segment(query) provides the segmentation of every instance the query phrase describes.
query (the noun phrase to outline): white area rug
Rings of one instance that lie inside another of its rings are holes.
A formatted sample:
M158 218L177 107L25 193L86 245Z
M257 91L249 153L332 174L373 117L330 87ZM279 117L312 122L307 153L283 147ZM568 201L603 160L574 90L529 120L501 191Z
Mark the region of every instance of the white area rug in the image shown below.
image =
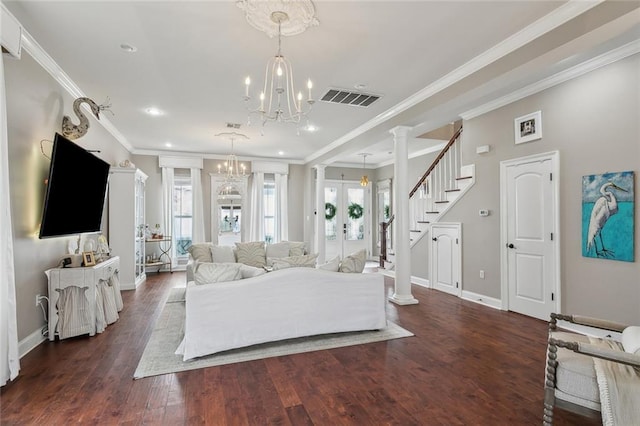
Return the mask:
M183 338L185 310L184 299L184 288L177 288L172 290L170 295L157 322L134 375L135 379L162 374L166 374L259 359L362 344L413 336L411 332L389 321L387 327L383 330L329 334L262 344L228 351L184 362L181 356L173 354Z

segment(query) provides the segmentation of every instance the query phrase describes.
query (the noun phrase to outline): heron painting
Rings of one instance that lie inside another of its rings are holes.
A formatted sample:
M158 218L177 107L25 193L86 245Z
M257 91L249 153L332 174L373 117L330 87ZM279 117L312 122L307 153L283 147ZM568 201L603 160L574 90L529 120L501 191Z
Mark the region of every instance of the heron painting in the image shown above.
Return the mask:
M582 255L588 257L634 262L634 171L622 172L583 176L582 195Z

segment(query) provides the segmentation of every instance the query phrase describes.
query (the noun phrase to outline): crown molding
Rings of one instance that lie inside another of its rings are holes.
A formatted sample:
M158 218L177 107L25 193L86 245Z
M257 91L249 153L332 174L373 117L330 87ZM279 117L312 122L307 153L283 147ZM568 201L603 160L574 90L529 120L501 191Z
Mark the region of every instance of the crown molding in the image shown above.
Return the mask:
M589 1L577 0L570 0L553 11L482 53L416 93L331 143L322 149L306 157L305 162L310 162L357 137L432 96L458 82L488 65L587 11L603 2L604 0Z
M640 53L640 40L636 40L625 45L619 47L603 54L529 85L497 99L465 112L459 115L465 120L469 120L527 97L547 89L578 77L602 67L626 58L635 54Z
M205 160L220 160L224 161L228 158L228 154L210 154L182 151L151 150L139 149L135 149L130 152L134 155L166 157L198 158ZM236 154L239 161L266 161L286 164L303 165L306 163L302 160L267 157L241 156Z
M75 99L79 97L84 97L86 96L80 88L64 71L55 61L39 44L24 27L21 23L22 29L22 45L24 50L46 71L52 76L55 81ZM126 138L113 124L104 114L98 121L127 151L132 152L133 147ZM2 13L11 13L6 9L2 4ZM90 112L88 105L84 104L81 106Z

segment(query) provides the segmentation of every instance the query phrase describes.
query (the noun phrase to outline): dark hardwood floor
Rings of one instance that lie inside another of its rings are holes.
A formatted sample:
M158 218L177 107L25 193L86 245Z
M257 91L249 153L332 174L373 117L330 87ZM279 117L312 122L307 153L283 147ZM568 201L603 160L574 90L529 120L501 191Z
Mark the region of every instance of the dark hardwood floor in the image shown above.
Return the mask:
M512 313L502 312L435 291L414 286L413 291L421 304L401 307L388 303L388 317L417 336L384 342L274 358L134 380L133 373L172 285L184 282L184 273L151 274L139 290L123 292L125 307L118 321L100 335L43 343L22 359L20 377L0 390L1 425L127 424L300 425L530 425L540 424L542 420L543 379L547 328L545 322ZM557 409L555 418L558 425L589 425L597 422Z

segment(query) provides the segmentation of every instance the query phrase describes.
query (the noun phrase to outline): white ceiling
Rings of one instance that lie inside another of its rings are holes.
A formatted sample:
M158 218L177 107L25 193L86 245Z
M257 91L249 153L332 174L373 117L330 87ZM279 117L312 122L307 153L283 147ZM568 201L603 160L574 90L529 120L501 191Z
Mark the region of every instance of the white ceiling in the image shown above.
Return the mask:
M320 97L328 87L352 89L358 84L366 85L365 91L383 95L369 109L316 102L309 121L320 129L313 133L302 131L297 137L295 125L267 123L262 137L257 118L249 128L244 102L244 78L250 74L254 82L262 80L267 60L276 53L277 42L250 26L234 1L70 1L4 1L5 5L84 93L98 103L110 98L114 115L105 115L137 153L195 153L220 156L229 152L230 140L213 136L227 130L225 122L242 123L241 129L251 140L236 142L235 153L244 158L281 158L296 162L333 161L362 164L361 152L371 153L367 164L382 164L392 158L392 141L388 129L399 124L415 127L414 136L457 119L461 114L637 37L638 27L612 29L614 19L625 14L619 11L599 24L584 25L580 31L565 26L553 42L523 33L522 29L544 27L553 30L565 15L582 13L596 3L565 4L561 1L406 1L315 1L318 25L299 35L282 38L283 54L292 62L298 86L303 89L307 76L314 80L314 97ZM421 151L443 142L438 140L412 139L409 152ZM166 113L153 118L143 111L153 105ZM137 53L127 53L119 47L124 43L137 47ZM524 46L509 47L504 40L524 40ZM503 52L490 60L490 52ZM65 105L65 113L71 114L71 105ZM458 74L458 80L443 81ZM574 32L564 40L563 34Z

